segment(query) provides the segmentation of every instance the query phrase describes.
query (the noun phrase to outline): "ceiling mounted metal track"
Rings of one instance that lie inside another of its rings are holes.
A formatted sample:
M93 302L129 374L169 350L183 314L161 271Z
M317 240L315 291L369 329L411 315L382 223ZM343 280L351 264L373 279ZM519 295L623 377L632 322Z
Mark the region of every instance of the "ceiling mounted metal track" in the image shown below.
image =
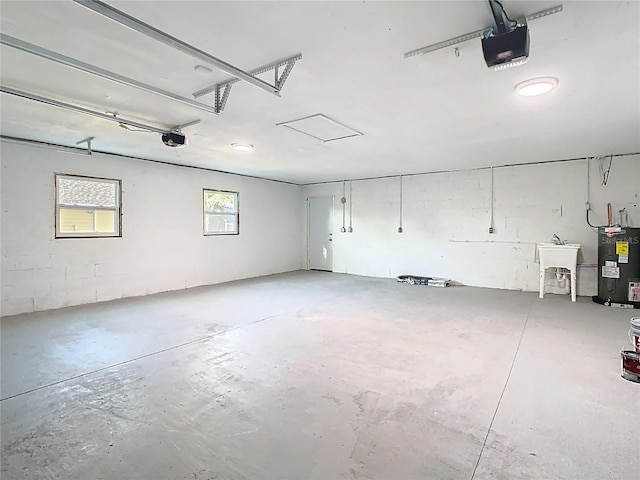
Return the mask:
M274 69L275 77L275 85L280 91L286 81L296 61L302 59L302 54L298 54L283 58L249 71L248 73L252 75L257 75L265 73ZM230 91L232 85L240 81L238 78L232 78L205 88L193 93L193 98L199 98L215 91L214 106L215 113L221 113L226 104ZM286 68L279 74L279 68L283 66Z
M9 94L42 103L89 115L120 124L133 127L160 134L164 134L179 130L185 127L197 124L200 120L193 121L186 124L167 129L157 127L126 119L119 117L114 114L108 114L89 109L57 100L13 88L8 86L0 85L0 92Z
M408 58L420 54L424 54L461 43L472 39L484 36L490 32L492 28L486 28L484 29L478 30L441 42L414 50L411 51L404 54L404 58ZM563 11L563 5L559 5L554 7L534 13L525 17L527 22L533 20L556 13Z
M106 70L101 68L35 45L5 34L0 34L0 43L17 49L79 70L106 79L128 86L154 94L215 114L214 108L170 92Z
M178 39L119 10L99 0L72 0L77 3L122 25L130 28L166 45L198 59L203 62L213 66L237 78L253 85L277 96L280 96L278 87L270 84L232 65Z

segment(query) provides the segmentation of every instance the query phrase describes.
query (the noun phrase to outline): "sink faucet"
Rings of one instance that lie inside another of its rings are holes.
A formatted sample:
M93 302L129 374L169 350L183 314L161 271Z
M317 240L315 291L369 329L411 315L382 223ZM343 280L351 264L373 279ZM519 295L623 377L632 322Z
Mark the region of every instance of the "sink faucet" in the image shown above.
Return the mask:
M564 245L564 241L561 240L557 234L554 234L552 239L555 244L558 245Z

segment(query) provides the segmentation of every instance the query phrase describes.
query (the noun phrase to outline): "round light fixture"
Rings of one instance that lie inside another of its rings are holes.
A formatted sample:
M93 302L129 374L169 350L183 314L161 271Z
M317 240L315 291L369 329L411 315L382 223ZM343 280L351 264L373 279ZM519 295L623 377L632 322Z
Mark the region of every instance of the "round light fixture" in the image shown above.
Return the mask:
M253 145L244 143L232 143L231 145L233 149L243 152L248 152L252 150L253 149Z
M514 88L519 95L527 97L541 95L549 92L555 88L558 84L558 79L551 77L544 77L540 78L535 78L520 83Z

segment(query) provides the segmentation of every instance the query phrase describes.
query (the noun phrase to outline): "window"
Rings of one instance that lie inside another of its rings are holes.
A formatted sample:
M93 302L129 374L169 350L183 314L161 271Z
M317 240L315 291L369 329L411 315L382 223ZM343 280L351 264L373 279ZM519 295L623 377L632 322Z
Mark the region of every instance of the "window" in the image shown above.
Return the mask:
M75 237L120 237L120 180L115 180L65 175L56 175L56 238Z
M238 192L217 191L204 189L203 192L203 222L205 235L239 234L239 223Z

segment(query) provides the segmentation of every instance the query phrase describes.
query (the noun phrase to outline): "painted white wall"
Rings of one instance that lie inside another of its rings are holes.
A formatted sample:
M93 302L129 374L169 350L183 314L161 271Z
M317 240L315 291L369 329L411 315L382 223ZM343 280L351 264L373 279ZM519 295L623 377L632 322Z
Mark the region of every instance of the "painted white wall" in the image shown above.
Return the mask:
M597 232L586 224L585 213L587 166L586 159L521 166L494 168L494 210L495 234L489 234L491 198L491 169L486 169L403 177L403 234L398 233L400 204L399 200L400 178L353 181L353 233L339 233L342 226L342 182L304 186L302 197L334 195L334 271L367 276L392 277L403 274L445 277L466 285L532 291L539 290L539 266L536 255L535 243L551 241L554 233L571 243L580 243L577 293L583 296L597 294ZM591 159L589 190L592 224L605 224L607 201L615 212L625 207L629 213L632 226L640 226L640 156L614 157L608 185L602 186L598 160ZM347 228L349 224L349 186L347 181Z
M91 156L47 147L1 141L2 179L2 246L2 316L185 288L300 269L304 241L299 227L303 213L301 187L292 185L95 153ZM54 239L54 172L118 179L122 179L122 238L73 239ZM204 236L202 229L202 188L238 191L240 204L240 236Z

